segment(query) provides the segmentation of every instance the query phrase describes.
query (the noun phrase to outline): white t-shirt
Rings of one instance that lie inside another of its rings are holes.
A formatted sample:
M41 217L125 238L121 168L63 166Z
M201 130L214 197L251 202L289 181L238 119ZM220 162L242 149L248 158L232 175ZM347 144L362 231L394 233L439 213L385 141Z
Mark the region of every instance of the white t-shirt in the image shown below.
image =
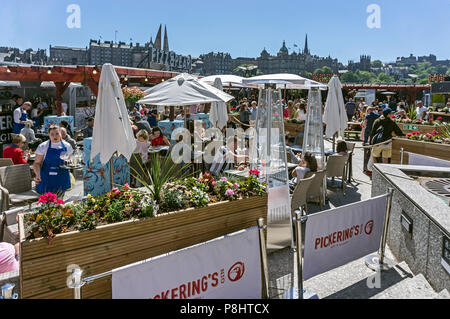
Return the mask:
M423 120L425 116L425 114L428 110L428 108L424 106L420 107L420 108L418 107L416 108L417 118Z
M306 121L307 114L304 110L300 109L299 110L297 114L297 121Z
M26 111L23 110L19 107L15 109L13 113L14 122L18 124L20 124L20 119L22 115L22 114L26 114Z
M44 158L44 160L46 155L50 141L50 140L40 144L36 150L36 155L43 155ZM62 141L67 150L67 155L69 156L73 154L73 149L71 145L67 142L66 141ZM57 143L51 143L51 148L58 149L62 149L61 141Z
M296 184L298 180L304 179L306 173L310 172L310 169L307 167L297 167L295 168L297 175L296 180Z

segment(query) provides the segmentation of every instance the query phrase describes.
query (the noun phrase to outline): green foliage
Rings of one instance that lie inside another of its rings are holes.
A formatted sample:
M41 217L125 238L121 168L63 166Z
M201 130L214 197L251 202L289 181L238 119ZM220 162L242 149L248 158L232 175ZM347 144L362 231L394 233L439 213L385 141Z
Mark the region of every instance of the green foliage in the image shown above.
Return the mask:
M442 94L432 94L432 103L441 104L445 103L445 96Z
M116 201L109 206L108 211L105 215L105 219L110 223L119 222L123 220L123 216L122 212L124 209L125 203L121 201Z
M314 71L314 74L334 74L333 70L330 67L326 66L321 67L323 68L319 68Z
M416 108L414 107L410 107L410 109L408 111L408 118L411 120L415 120L417 116Z
M383 67L383 65L382 61L378 60L374 60L373 62L372 60L371 66L375 68L379 68Z

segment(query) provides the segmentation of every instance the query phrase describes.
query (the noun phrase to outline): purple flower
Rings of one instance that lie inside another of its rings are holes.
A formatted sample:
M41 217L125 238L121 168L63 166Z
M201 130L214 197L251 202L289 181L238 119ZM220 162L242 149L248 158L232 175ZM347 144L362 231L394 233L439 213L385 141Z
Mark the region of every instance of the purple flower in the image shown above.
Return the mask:
M228 189L225 194L228 196L234 196L235 194L233 190L229 189Z

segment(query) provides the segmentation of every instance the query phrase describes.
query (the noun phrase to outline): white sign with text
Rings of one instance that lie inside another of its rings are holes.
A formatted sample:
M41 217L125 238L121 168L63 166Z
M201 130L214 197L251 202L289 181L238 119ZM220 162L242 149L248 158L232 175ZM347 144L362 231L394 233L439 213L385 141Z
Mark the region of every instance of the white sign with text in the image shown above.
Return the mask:
M304 280L308 279L343 265L377 251L379 249L384 225L384 220L386 211L387 195L383 195L375 198L353 204L340 207L320 213L309 215L306 224L304 256L304 267L303 272Z
M112 277L112 299L261 299L262 295L261 270L261 259L259 245L259 228L255 227L205 243L114 270Z

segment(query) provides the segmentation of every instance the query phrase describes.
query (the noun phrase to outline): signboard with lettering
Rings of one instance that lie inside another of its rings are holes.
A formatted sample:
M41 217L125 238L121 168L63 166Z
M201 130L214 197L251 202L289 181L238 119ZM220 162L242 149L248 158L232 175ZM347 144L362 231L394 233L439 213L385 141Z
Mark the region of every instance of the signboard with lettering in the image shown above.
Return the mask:
M418 129L418 125L409 124L405 124L404 126L403 124L403 129L406 130L412 130L417 131Z
M13 112L4 112L0 113L0 143L2 146L5 144L10 144L12 140L11 133L13 133ZM2 148L1 146L0 152L2 153L3 151L3 146Z
M192 60L191 56L186 56L178 55L172 51L166 51L159 49L155 48L151 48L149 52L149 57L151 62L158 64L164 65L176 69L180 69L188 71L191 69Z

